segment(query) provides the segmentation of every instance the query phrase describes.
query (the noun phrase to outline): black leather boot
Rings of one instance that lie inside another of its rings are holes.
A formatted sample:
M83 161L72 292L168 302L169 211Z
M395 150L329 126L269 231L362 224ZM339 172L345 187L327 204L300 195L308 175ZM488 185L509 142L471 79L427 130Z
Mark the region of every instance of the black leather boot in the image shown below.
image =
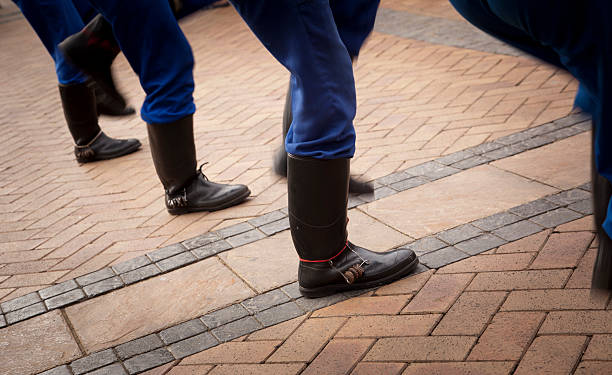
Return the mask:
M282 127L282 136L281 145L275 152L273 163L273 169L276 174L280 176L287 177L287 155L284 144L289 128L292 122L292 112L291 105L292 99L291 88L289 86L284 107ZM355 177L350 177L349 184L349 193L356 194L373 193L374 189L372 184L365 181L361 181Z
M247 186L238 184L234 185L220 184L209 181L200 169L196 170L197 165L193 129L193 119L191 115L172 123L158 124L148 124L147 127L152 156L157 173L165 189L165 201L168 212L175 215L191 212L219 210L233 206L242 202L251 194Z
M612 196L612 187L609 181L598 173L596 169L594 155L595 155L594 138L595 133L593 130L592 147L592 189L594 212L594 217L598 235L599 245L592 278L592 290L612 290L612 241L602 226L607 214L608 209L608 205Z
M103 133L99 126L96 111L95 95L92 87L87 83L68 85L60 85L59 90L64 113L69 130L75 142L75 155L78 162L83 163L114 158L134 152L140 148L141 144L137 139L114 139L109 137Z
M342 291L367 288L389 283L409 273L419 264L418 259L413 251L405 249L394 250L384 253L377 253L355 245L347 240L347 209L350 159L340 159L324 160L299 157L289 154L288 163L289 216L292 238L300 259L298 274L299 288L303 296L311 298L321 297Z
M98 114L113 116L123 116L135 114L134 108L127 105L126 101L116 88L111 70L111 66L120 49L114 37L111 25L100 15L96 15L83 30L67 38L57 46L70 62L93 79L96 83L95 88Z

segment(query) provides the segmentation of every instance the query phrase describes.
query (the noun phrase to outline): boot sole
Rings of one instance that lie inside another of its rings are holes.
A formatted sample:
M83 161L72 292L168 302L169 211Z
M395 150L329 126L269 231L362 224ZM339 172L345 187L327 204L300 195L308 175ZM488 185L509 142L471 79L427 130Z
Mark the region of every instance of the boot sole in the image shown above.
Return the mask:
M206 211L211 212L220 210L234 206L244 201L252 192L248 189L242 194L237 196L233 199L222 203L218 205L210 207L183 207L171 209L167 209L170 214L174 215L178 215L195 212L199 212Z
M385 285L405 276L417 267L419 263L418 256L414 261L395 273L384 278L360 284L336 284L324 286L316 288L305 288L300 286L299 290L302 295L307 298L318 298L328 296L340 292L364 289Z
M139 150L142 146L140 142L131 147L121 151L114 154L112 154L101 156L94 155L94 157L90 159L78 159L77 157L77 162L83 164L97 161L108 160L116 158L130 154L135 152Z

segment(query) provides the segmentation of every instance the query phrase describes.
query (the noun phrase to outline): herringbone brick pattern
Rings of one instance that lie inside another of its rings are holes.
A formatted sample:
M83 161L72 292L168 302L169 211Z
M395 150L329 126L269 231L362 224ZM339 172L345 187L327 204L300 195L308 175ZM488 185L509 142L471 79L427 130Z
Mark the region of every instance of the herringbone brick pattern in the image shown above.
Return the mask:
M4 78L0 97L0 300L10 299L170 244L286 206L286 183L270 171L272 153L280 143L281 115L289 74L266 52L230 7L196 14L182 23L196 58L195 78L197 85L194 96L198 109L195 119L198 160L209 163L203 170L213 181L247 183L254 195L240 206L214 213L199 213L175 217L167 214L162 201L163 190L155 174L148 150L145 126L139 117L111 120L102 117L101 124L106 133L114 137L136 137L143 141L143 151L115 160L84 165L75 163L58 96L52 61L24 19L0 23L0 73ZM362 52L354 70L358 87L357 152L352 165L353 173L373 179L422 162L564 116L569 112L577 84L566 74L530 59L490 54L374 33ZM143 92L124 58L120 56L114 66L122 90L136 107L142 102Z
M415 275L363 295L242 337L150 371L146 375L206 374L210 375L247 373L252 374L386 374L390 375L427 374L603 374L612 371L611 333L609 295L591 297L589 287L596 250L593 231L593 217L589 216L514 242L439 269ZM562 263L552 254L566 254Z

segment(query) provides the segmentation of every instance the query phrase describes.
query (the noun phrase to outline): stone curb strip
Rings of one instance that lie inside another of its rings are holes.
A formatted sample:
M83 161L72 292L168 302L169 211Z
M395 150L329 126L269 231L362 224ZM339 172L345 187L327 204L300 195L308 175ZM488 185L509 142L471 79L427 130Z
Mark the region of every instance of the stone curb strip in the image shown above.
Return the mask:
M213 232L206 233L188 240L161 248L142 256L61 283L5 302L0 304L0 328L16 323L52 310L70 305L176 269L243 245L271 236L289 228L287 209L283 208L235 225ZM477 166L501 159L564 139L591 129L590 118L583 114L576 114L536 127L519 132L424 163L374 180L375 193L350 197L348 207L353 208L466 170ZM443 248L430 237L420 240L424 247L416 252L421 256L426 254L425 249L438 250L422 259L424 263L438 268L436 259L457 258L473 253L478 247L502 241L512 241L512 235L504 233L502 229L492 237L478 237L480 229L486 229L495 223L503 224L507 221L514 222L518 230L535 230L534 223L524 223L514 219L517 214L511 213L503 217L481 219L491 223L483 226L467 224L465 229L452 229L446 237L448 247ZM467 233L474 233L474 239L468 244L459 244L457 239L466 239ZM564 216L567 211L561 211L559 215ZM590 202L581 203L590 207Z
M202 316L108 349L88 355L72 362L41 373L45 375L67 375L136 374L205 350L223 343L294 318L367 292L366 290L338 294L318 299L307 299L300 296L297 281ZM587 216L592 214L590 183L577 188L563 191L457 227L412 242L400 247L413 249L420 256L421 264L414 274L441 267L514 241Z

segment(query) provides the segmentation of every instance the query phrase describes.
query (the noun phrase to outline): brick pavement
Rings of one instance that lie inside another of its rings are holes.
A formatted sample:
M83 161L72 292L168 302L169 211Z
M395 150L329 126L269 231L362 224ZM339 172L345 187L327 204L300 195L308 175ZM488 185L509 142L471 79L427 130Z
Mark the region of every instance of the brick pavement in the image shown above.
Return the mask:
M0 273L0 300L8 300L141 255L161 247L246 220L286 206L285 182L270 174L271 154L280 142L280 119L288 75L262 48L230 8L202 12L181 24L192 44L196 58L197 105L196 132L199 160L209 162L204 171L215 181L248 183L254 196L244 205L215 213L203 213L174 217L164 211L161 188L149 158L144 126L138 117L120 120L102 119L102 127L112 136L135 136L144 141L143 151L117 160L80 166L74 162L59 103L52 63L30 28L9 6L2 11L9 15L1 25L1 75L20 78L7 81L0 93L2 148L0 159ZM575 84L567 75L526 58L462 49L375 32L356 65L359 107L357 117L358 151L353 162L353 173L372 179L478 144L568 115ZM140 87L121 56L115 66L121 87L136 106L143 98ZM392 22L382 13L379 24Z
M590 299L588 289L595 249L588 182L588 121L569 114L576 83L566 75L502 48L476 32L472 34L445 1L384 0L375 31L356 67L359 107L357 119L358 147L352 170L376 181L375 196L352 198L349 230L353 241L381 251L402 245L414 247L429 270L362 295L350 293L319 300L300 299L295 287L295 258L287 231L285 185L268 171L272 152L279 142L280 116L287 76L247 31L230 8L204 12L189 19L182 25L193 45L196 61L197 142L200 159L210 161L207 172L212 179L250 183L255 196L245 204L223 212L170 217L162 207L160 188L145 150L120 160L81 166L73 162L57 99L51 65L29 28L9 7L0 9L1 48L12 53L2 56L2 70L23 73L23 81L11 82L12 92L0 91L0 129L4 152L0 157L0 328L0 342L13 361L1 362L6 373L36 373L54 367L46 374L123 373L173 374L300 373L376 374L451 373L610 373L610 299ZM405 19L436 24L441 33L462 31L461 43L450 47L434 35L401 28ZM110 135L145 137L139 118L103 122ZM122 87L135 102L143 98L136 81L121 58L118 63ZM240 48L240 54L228 54L228 46ZM34 144L37 153L24 152Z

